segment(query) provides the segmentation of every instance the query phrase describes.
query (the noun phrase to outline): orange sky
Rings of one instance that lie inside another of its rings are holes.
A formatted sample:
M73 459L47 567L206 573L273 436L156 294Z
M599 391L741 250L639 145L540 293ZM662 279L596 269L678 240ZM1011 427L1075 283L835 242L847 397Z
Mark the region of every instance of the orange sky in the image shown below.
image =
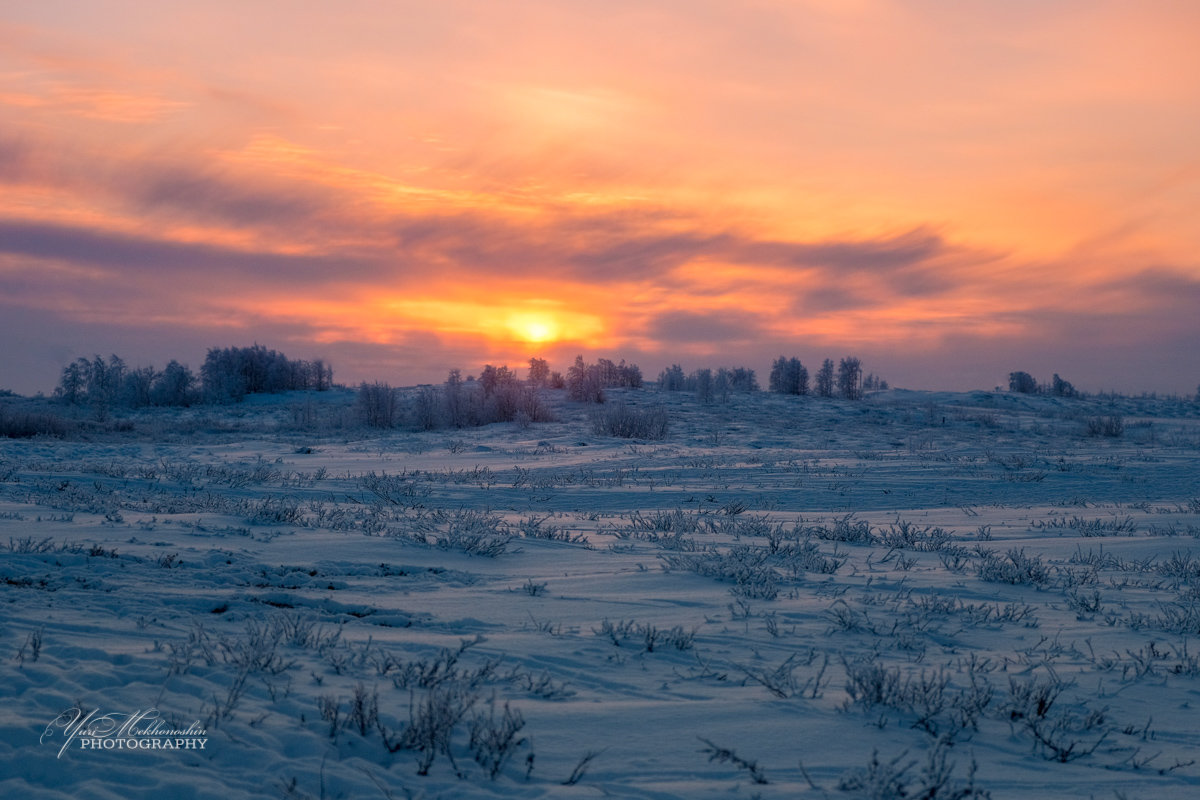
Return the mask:
M291 2L15 2L0 10L0 301L0 389L50 390L64 364L77 356L116 352L132 363L201 362L206 347L263 343L299 358L327 357L342 381L433 382L448 371L545 355L562 368L578 353L637 361L651 377L664 365L766 367L780 353L812 362L853 353L893 383L916 388L991 388L1016 369L1062 374L1084 388L1194 391L1200 367L1200 5L1188 2L765 0L758 2L348 2L316 13Z

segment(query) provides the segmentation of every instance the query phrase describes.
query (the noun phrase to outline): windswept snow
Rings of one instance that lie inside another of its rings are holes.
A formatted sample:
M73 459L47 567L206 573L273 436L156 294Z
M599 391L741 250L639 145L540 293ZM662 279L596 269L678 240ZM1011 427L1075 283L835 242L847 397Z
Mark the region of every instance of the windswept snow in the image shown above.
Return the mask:
M646 443L594 435L587 407L558 402L556 423L417 433L355 430L332 393L315 414L296 414L297 397L141 416L85 439L0 441L0 795L25 798L238 797L388 798L1069 797L1182 798L1200 796L1200 643L1200 407L1165 399L1069 400L987 393L882 392L856 403L757 394L707 406L680 395L617 391L632 407L664 406L672 423L666 439ZM1089 436L1089 419L1120 417L1121 436Z

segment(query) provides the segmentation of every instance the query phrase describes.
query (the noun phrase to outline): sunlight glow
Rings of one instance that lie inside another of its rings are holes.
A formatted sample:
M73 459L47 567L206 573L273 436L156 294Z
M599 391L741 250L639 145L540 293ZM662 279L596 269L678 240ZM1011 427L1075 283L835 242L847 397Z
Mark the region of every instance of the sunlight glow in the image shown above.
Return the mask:
M542 343L555 341L560 338L560 327L549 315L536 313L520 313L510 317L507 324L509 329L517 339L531 343Z

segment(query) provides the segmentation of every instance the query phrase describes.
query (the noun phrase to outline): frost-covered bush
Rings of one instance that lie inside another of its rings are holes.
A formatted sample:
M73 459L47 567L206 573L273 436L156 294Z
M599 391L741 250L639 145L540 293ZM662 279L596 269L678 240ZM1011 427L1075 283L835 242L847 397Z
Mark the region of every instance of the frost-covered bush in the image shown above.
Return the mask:
M819 539L860 544L869 544L873 542L873 537L870 524L866 521L855 519L853 514L848 514L834 520L832 525L812 525L807 527L807 531Z
M1094 437L1102 437L1118 438L1124 435L1125 427L1123 418L1119 415L1110 415L1106 416L1096 416L1088 418L1084 424L1088 435Z
M663 407L652 407L644 409L632 408L623 403L614 403L595 413L592 417L593 432L599 435L629 438L659 440L666 437L669 427L669 416Z
M1026 555L1024 550L1011 549L1003 557L991 552L985 553L977 566L978 576L984 581L1017 585L1028 585L1039 586L1045 584L1050 578L1050 569L1038 555Z
M954 764L949 761L947 755L948 745L938 741L926 754L925 761L918 769L918 760L910 759L906 750L888 761L881 761L876 750L867 766L849 770L840 777L837 788L851 797L872 800L903 800L907 798L945 798L949 800L986 800L991 797L990 792L975 785L975 764L970 765L966 782L953 778Z
M897 524L891 525L879 534L881 544L892 548L932 552L938 552L947 548L952 540L951 534L942 528L934 526L919 526L904 520L897 520Z
M752 599L774 600L778 595L778 574L772 563L771 555L765 548L742 545L736 545L723 552L712 550L693 553L668 553L658 556L664 563L664 569L680 569L690 571L704 576L734 582L734 587L730 590L737 596Z
M72 426L68 421L55 415L43 413L13 412L0 405L0 437L9 438L29 438L37 436L43 436L62 437L68 433Z
M455 550L471 555L496 557L506 552L508 544L517 536L499 516L485 512L466 509L451 510L439 510L428 517L410 522L410 528L399 533L400 537L425 545L431 545L443 550Z

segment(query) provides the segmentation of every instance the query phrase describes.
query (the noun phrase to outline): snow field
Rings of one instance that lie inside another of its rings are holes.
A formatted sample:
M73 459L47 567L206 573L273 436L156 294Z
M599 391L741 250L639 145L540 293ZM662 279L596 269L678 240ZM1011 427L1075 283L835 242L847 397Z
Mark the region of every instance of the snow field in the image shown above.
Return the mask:
M0 694L0 790L6 796L57 797L765 797L1192 797L1200 790L1194 705L1200 685L1200 427L1195 404L1150 399L1094 401L891 391L850 403L758 395L708 407L679 396L627 392L629 405L664 407L672 423L666 439L643 443L595 435L585 406L557 405L557 423L418 433L307 429L291 424L286 399L233 409L175 436L171 416L132 420L131 429L87 439L0 442ZM204 728L203 750L62 749L72 708L122 716L151 709L167 729ZM1122 437L1088 436L1088 421L1104 413L1125 419Z

